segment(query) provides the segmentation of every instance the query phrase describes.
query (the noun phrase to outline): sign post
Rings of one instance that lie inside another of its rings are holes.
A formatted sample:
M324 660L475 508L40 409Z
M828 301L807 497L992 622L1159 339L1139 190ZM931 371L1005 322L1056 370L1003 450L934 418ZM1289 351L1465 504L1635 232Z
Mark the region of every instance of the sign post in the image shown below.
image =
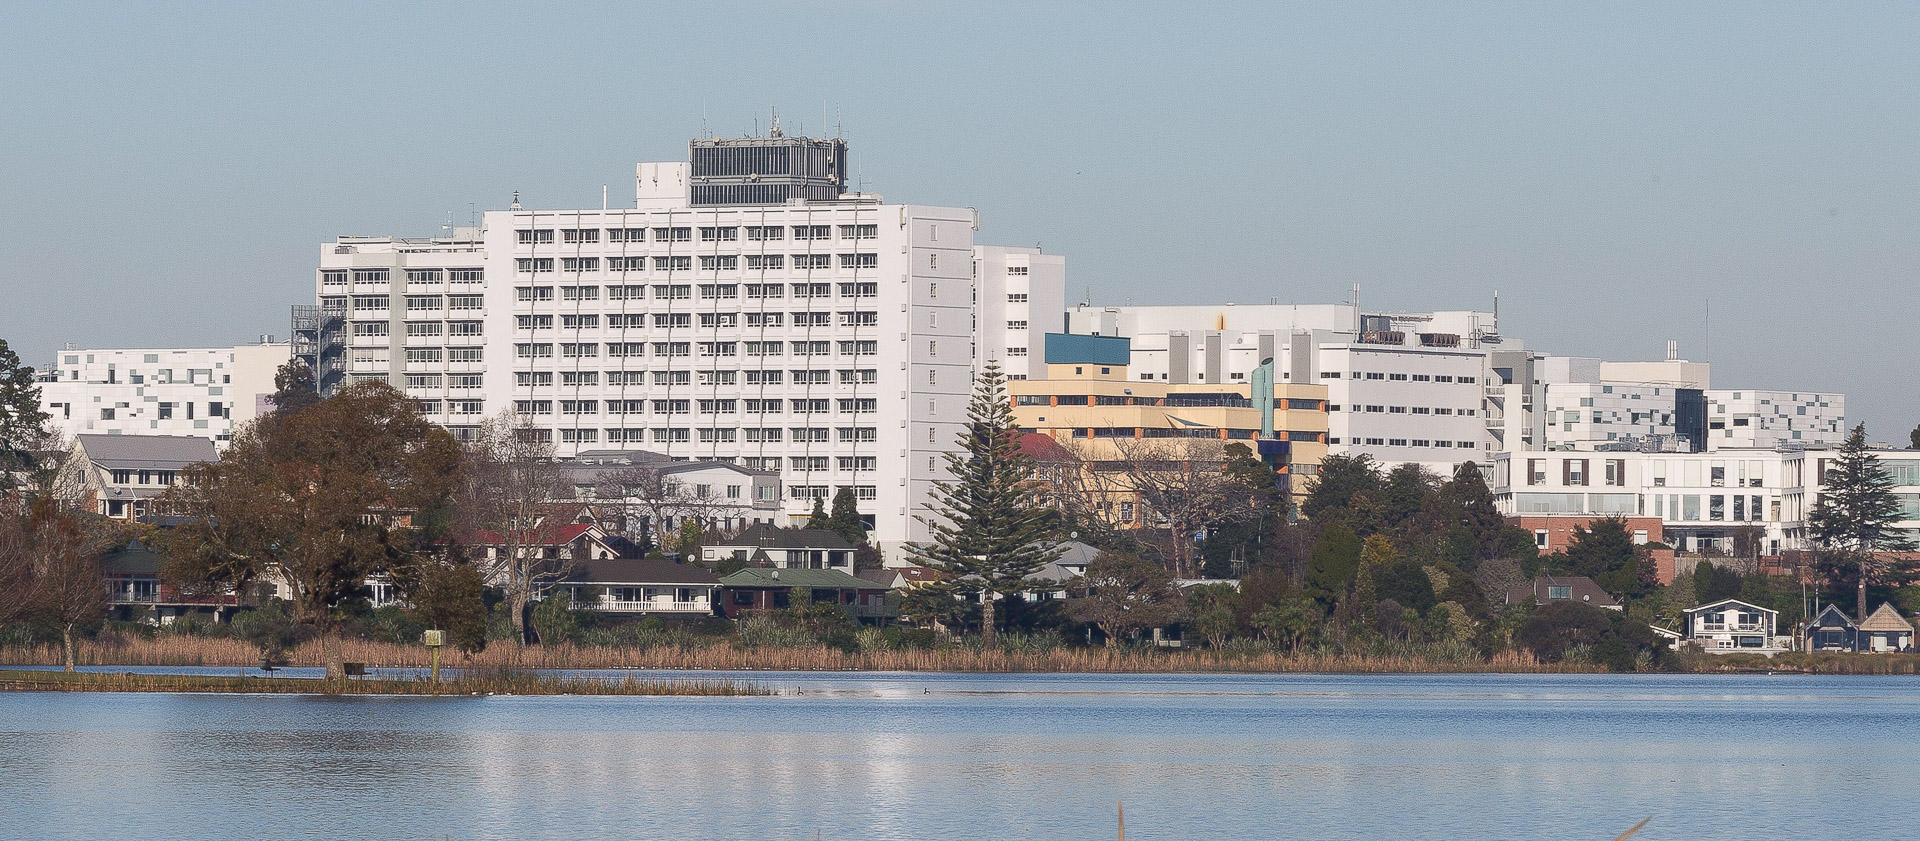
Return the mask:
M430 650L432 654L431 667L431 681L437 684L440 680L440 658L439 651L444 642L444 632L440 630L428 630L423 633L423 642Z

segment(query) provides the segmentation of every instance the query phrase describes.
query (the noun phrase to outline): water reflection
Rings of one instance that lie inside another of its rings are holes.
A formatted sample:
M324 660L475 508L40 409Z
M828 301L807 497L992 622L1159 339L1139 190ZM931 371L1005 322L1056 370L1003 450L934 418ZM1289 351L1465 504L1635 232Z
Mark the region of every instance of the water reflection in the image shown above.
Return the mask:
M1127 800L1131 838L1608 838L1649 814L1648 840L1753 830L1772 834L1869 833L1906 829L1907 755L1920 709L1910 679L1485 676L1020 676L759 674L751 678L806 692L779 698L328 698L313 696L0 694L0 827L36 827L29 837L260 838L1111 838L1114 801Z

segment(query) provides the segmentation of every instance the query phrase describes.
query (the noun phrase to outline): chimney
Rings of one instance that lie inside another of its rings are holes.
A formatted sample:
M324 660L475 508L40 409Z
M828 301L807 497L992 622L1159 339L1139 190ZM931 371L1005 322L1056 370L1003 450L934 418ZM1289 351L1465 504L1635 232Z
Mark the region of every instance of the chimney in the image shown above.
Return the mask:
M1666 350L1665 361L1672 362L1678 360L1678 345L1677 340L1668 340L1666 344Z

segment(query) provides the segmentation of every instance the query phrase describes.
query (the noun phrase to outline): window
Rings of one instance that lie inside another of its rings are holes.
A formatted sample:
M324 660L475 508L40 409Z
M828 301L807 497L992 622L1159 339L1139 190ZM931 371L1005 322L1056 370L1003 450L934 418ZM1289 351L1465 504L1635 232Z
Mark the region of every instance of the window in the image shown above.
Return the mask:
M561 267L564 272L588 272L597 271L599 267L599 257L569 257L561 259Z
M704 271L729 271L738 269L738 255L701 255L700 260L700 268Z
M348 271L343 269L341 270L320 270L320 277L323 286L333 286L337 285L342 286L346 285L348 281Z
M691 284L677 284L675 285L657 285L652 288L654 300L683 300L691 298L692 288Z
M1008 293L1007 297L1008 303L1028 303L1028 293Z
M553 286L531 286L529 287L516 287L516 300L524 302L552 301L554 295Z
M877 340L850 340L839 342L841 356L872 356L877 355Z
M550 258L516 258L516 271L523 273L551 273L554 269L554 260Z
M408 295L406 299L406 307L409 312L420 311L434 311L442 309L444 303L442 297L437 295L420 296Z
M747 226L747 240L760 242L769 241L780 241L785 239L785 226Z
M737 429L723 428L721 429L699 429L699 442L704 443L730 443L736 440Z
M599 343L561 343L561 353L563 358L577 359L582 358L598 358Z
M699 236L701 242L718 242L737 241L739 232L737 227L729 226L725 227L699 227Z
M795 413L825 413L829 411L829 401L825 399L802 399L796 398L789 401L791 411Z
M562 300L569 301L595 301L600 299L600 286L565 286L560 288Z
M866 298L878 297L878 284L874 282L844 282L839 284L839 294L843 297Z
M560 405L561 414L572 415L581 415L596 414L598 410L598 400L561 400Z
M877 440L877 429L868 427L841 427L836 430L839 442L872 442Z
M692 227L657 227L652 229L654 240L658 242L687 242L692 240Z
M594 443L598 441L598 429L562 429L561 434L561 442L566 443Z
M699 318L700 327L737 327L739 318L739 313L700 313Z
M476 337L482 335L483 322L477 321L448 321L447 325L448 335L452 337Z
M637 357L645 355L647 344L643 342L611 342L606 344L607 356L611 358L620 357Z
M750 299L773 299L785 297L785 284L746 284L746 297Z
M711 370L699 372L699 385L732 385L736 383L738 372L729 370Z
M549 343L523 343L515 345L517 358L551 358L553 354L553 345Z
M676 443L688 441L690 436L687 429L654 429L652 433L654 443Z
M483 308L483 296L473 295L453 295L446 298L449 310L479 310Z
M840 384L870 384L877 382L877 369L841 369L837 372Z
M684 399L670 400L663 400L657 399L652 401L652 411L656 414L686 414L690 412L691 405L690 401Z
M443 326L442 322L408 322L405 326L407 337L435 337L443 335Z
M353 309L357 311L368 310L383 310L389 308L389 296L383 295L354 295L352 299Z
M374 284L387 283L389 279L389 269L355 269L353 273L353 283L358 284Z
M654 313L652 317L654 328L682 328L692 326L692 313Z
M699 296L704 299L735 299L739 297L738 284L701 284L698 289Z
M792 227L793 239L798 240L824 240L831 238L831 227L826 225L798 225Z
M685 357L690 355L691 349L691 342L653 342L652 347L653 357Z
M585 315L562 315L561 320L562 327L569 329L592 329L600 327L600 316L595 314Z
M745 372L746 384L753 385L780 384L784 378L784 372L777 370L751 370Z
M518 243L525 244L552 243L555 238L553 230L527 229L521 229L517 231Z
M1571 586L1550 585L1548 588L1548 600L1570 600L1572 597L1572 590Z
M796 341L791 343L791 351L794 356L822 356L831 354L832 343L827 341Z
M657 271L683 271L692 269L692 258L688 256L655 256L653 260L653 268Z
M1025 266L1007 266L1007 274L1011 276L1023 276L1029 274L1029 267Z
M828 456L790 456L789 461L790 469L802 471L824 471L828 469Z
M646 270L646 258L642 256L616 256L607 258L607 271L612 272L641 272Z
M878 226L874 224L861 224L857 225L839 225L840 236L844 239L876 239L878 235Z
M877 312L867 311L841 311L839 315L839 324L844 327L877 326L878 322Z
M552 414L552 400L519 400L515 402L515 413L526 415L541 414Z
M483 387L483 376L478 374L449 374L448 379L448 386L452 389L479 389Z
M555 323L552 315L518 315L515 319L515 326L517 330L551 329Z
M699 347L699 355L703 357L732 357L737 355L737 342L700 342Z
M877 470L877 458L872 456L841 456L837 458L838 469L845 471L853 471L860 472Z
M477 347L449 347L447 351L448 363L478 363L483 361L483 348Z
M828 384L829 371L822 369L811 369L809 370L795 370L791 372L794 385L823 385Z
M1008 329L1015 330L1025 330L1028 326L1028 322L1024 320L1013 320L1006 323Z
M839 410L843 413L872 413L877 411L877 400L873 398L844 398L839 400Z
M611 228L606 230L608 243L639 243L646 241L646 228Z
M792 256L792 265L795 270L827 269L831 267L831 255L823 254L815 255L797 254Z
M590 386L597 385L599 376L598 372L590 371L586 372L561 372L561 385L566 386Z
M389 335L389 325L385 322L354 322L352 332L355 337L383 337Z
M785 265L785 256L780 254L772 254L768 255L748 255L746 266L749 270L783 269Z
M877 268L878 264L877 254L869 253L856 253L852 254L839 254L840 267L844 269L849 268L855 269L868 268Z

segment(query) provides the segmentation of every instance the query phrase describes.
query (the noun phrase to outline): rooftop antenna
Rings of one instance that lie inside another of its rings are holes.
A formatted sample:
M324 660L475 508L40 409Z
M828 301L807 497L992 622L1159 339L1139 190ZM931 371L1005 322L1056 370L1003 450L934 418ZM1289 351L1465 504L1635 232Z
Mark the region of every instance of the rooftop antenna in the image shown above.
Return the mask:
M775 107L769 105L770 113L770 136L773 138L779 138L783 136L781 131L779 118Z
M1704 323L1703 361L1711 362L1711 301L1709 296L1705 301L1704 314Z
M603 182L602 193L602 208L603 212L608 211L608 185Z
M477 209L474 202L469 202L470 218L470 226L474 227L478 227L477 222Z
M512 200L509 209L512 210L521 210L522 206L520 202L519 191L515 190L512 194Z

